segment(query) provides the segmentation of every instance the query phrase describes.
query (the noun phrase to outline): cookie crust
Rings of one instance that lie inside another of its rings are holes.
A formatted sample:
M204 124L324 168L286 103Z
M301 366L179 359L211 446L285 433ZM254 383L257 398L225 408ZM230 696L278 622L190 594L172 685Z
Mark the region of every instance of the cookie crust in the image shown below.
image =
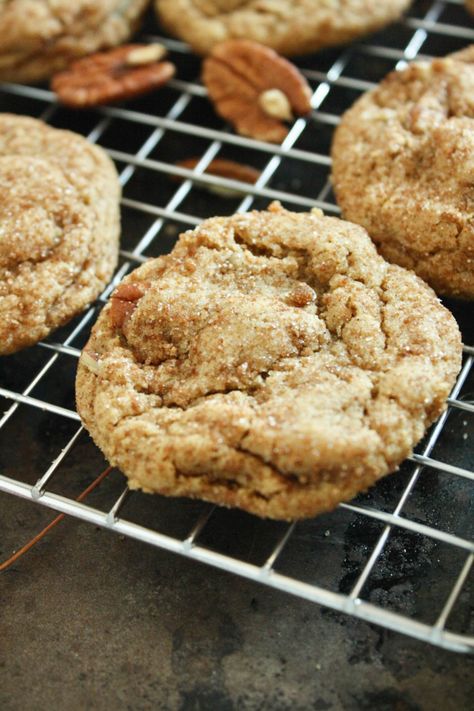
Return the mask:
M323 3L319 0L280 0L268 3L257 0L154 0L160 22L172 34L189 43L194 51L203 55L208 54L214 45L227 39L244 38L259 42L284 55L299 55L312 52L325 47L348 42L355 38L379 29L400 17L409 4L409 0L339 0L329 3Z
M181 236L172 253L146 263L129 275L100 315L79 362L76 386L77 407L84 424L111 463L128 475L130 487L175 496L189 496L241 508L261 516L289 520L313 516L349 499L398 466L440 412L461 363L460 333L451 314L440 305L431 289L413 274L382 260L363 228L316 212L291 214L276 204L267 211L211 219Z
M474 299L474 190L472 184L474 166L474 45L463 51L429 63L413 63L406 70L389 74L377 88L361 97L344 116L335 134L332 150L333 164L333 183L337 199L346 218L365 227L385 258L415 271L440 294L467 299Z
M0 81L33 82L42 80L62 69L75 59L101 49L111 47L126 41L135 30L149 0L62 0L0 0Z
M103 151L75 133L52 128L35 119L0 113L0 314L0 354L11 353L36 342L67 321L95 299L110 278L117 263L118 252L120 188L115 167Z

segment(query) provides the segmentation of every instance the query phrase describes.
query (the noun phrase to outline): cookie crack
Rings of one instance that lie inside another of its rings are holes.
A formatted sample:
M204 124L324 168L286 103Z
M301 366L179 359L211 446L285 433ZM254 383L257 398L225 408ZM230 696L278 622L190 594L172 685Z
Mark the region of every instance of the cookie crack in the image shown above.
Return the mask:
M261 455L243 446L243 442L251 432L251 428L248 428L241 436L236 444L233 446L234 450L251 457L255 461L268 467L284 481L288 483L292 483L302 485L297 475L285 472L277 467L273 461L268 461ZM284 486L282 489L277 492L284 490Z
M297 279L305 283L316 291L320 297L330 289L330 284L323 285L318 279L308 273L307 267L305 266L308 260L309 253L307 249L287 249L282 256L276 254L269 248L257 245L245 240L242 233L234 232L234 241L248 252L257 258L264 257L281 261L288 258L295 259L298 268ZM283 246L279 245L284 250Z
M240 452L250 457L255 461L269 468L286 482L291 483L301 484L297 475L284 472L276 466L273 461L267 461L264 457L240 444L234 447L235 451ZM283 486L281 490L285 489Z
M223 477L213 477L200 473L188 472L190 473L184 472L175 468L175 480L204 479L207 485L212 486L222 487L229 491L244 491L252 497L255 497L263 500L268 503L273 498L264 494L260 491L242 484L235 479L227 479ZM279 495L282 490L274 492Z
M33 268L50 260L54 255L58 247L60 247L63 241L62 235L59 242L42 254L36 258L30 258L18 261L11 265L7 265L0 268L0 281L6 281L12 278L15 279L20 271L25 268L25 265L29 265Z
M390 336L388 328L387 321L386 308L389 302L388 295L388 287L386 281L387 277L385 276L380 286L379 306L380 320L380 329L384 337L384 353L387 353L389 346L389 342Z
M379 240L378 244L383 245L388 243L402 249L413 261L416 265L419 261L423 261L427 258L433 258L440 254L452 254L459 251L459 246L457 245L450 247L439 245L431 249L422 250L417 250L401 242L395 238L384 238ZM464 228L464 226L454 222L448 224L456 224L457 231L453 238L458 240L460 235Z

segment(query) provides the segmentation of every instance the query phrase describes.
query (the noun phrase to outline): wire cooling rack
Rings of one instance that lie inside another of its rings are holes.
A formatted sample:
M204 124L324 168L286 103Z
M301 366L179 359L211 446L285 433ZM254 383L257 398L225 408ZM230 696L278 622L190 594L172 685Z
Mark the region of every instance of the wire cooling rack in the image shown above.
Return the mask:
M103 146L117 163L124 192L121 263L113 280L96 303L73 322L33 348L2 359L0 397L0 490L122 534L451 650L468 651L474 648L470 597L473 575L474 385L472 312L469 305L450 303L464 331L464 364L448 403L448 408L401 470L349 504L341 504L335 512L296 524L263 521L239 511L229 511L197 501L153 497L126 490L123 477L114 470L84 504L75 500L80 489L94 480L105 463L83 429L74 408L74 375L79 354L99 310L118 281L142 261L170 250L180 232L210 216L266 206L271 199L280 199L289 209L323 208L327 213L338 214L329 183L331 135L341 113L361 94L394 68L402 68L408 60L450 53L474 41L474 22L459 0L415 2L406 20L358 44L313 55L298 62L313 88L311 119L297 119L280 147L236 136L216 117L199 80L200 63L181 42L159 36L151 19L142 39L166 44L178 68L177 79L154 95L119 106L79 113L58 106L48 88L5 84L0 86L0 110L32 115L59 127L71 128ZM262 172L253 186L204 173L216 156L250 163ZM193 171L176 165L177 161L193 156L199 159ZM224 197L222 187L233 191Z

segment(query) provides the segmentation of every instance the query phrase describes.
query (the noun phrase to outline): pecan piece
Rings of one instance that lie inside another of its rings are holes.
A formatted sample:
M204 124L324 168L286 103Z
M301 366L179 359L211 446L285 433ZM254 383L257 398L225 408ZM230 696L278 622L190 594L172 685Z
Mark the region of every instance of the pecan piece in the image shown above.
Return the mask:
M250 40L228 40L215 46L212 52L205 60L203 66L203 81L218 114L231 123L239 134L261 140L276 142L281 142L289 132L283 121L292 119L293 115L304 116L311 111L311 90L305 79L293 64L269 48Z
M160 45L126 45L104 52L96 53L73 62L68 69L54 76L51 83L51 88L57 95L60 102L72 108L85 108L135 97L152 91L166 84L175 75L175 67L172 63L159 61L165 51Z
M216 176L251 184L254 184L260 176L260 171L248 165L225 159L213 159L205 169L204 173ZM241 195L242 191L226 186L203 183L199 185L197 186L208 191L224 197L237 197ZM200 160L200 157L192 157L177 162L176 166L193 170ZM177 180L182 180L179 176Z
M119 329L123 327L125 323L132 315L136 307L138 302L144 294L146 289L146 285L141 283L127 282L119 285L112 295L110 300L111 306L109 313L109 317L112 327Z
M92 351L88 350L87 345L83 350L80 357L81 364L83 365L91 372L95 375L98 375L100 371L99 358L98 354Z

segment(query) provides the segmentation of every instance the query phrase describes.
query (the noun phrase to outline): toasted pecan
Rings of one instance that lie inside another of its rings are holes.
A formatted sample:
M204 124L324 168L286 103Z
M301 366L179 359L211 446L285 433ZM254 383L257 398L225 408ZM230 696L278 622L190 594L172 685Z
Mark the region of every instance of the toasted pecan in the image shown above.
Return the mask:
M74 108L85 108L136 97L152 91L166 84L175 75L175 67L171 62L157 61L156 57L163 56L163 51L151 50L149 45L135 45L122 46L105 52L96 53L72 63L69 68L53 77L51 87L61 103Z
M121 283L113 293L110 300L111 306L109 313L110 323L115 328L122 328L125 323L133 313L137 305L137 303L142 297L146 290L146 285L141 283L128 282Z
M311 111L311 90L305 79L294 65L269 48L250 40L228 40L215 46L212 52L205 60L203 66L203 81L218 114L231 123L239 134L261 140L280 143L288 133L288 128L282 121L291 119L293 115L304 116Z
M249 183L254 183L260 177L260 171L246 164L231 160L218 158L211 161L204 171L206 173L217 176ZM194 169L200 160L200 157L190 157L177 162L176 165L190 170Z
M251 184L254 184L260 176L260 172L251 166L230 160L217 158L211 161L204 171L207 174ZM224 197L231 197L240 196L242 191L227 186L202 183L199 187ZM194 169L200 160L200 157L191 157L177 162L176 166L192 170Z
M96 375L100 372L99 359L98 355L93 351L88 350L87 346L83 350L81 354L81 362L88 370Z

